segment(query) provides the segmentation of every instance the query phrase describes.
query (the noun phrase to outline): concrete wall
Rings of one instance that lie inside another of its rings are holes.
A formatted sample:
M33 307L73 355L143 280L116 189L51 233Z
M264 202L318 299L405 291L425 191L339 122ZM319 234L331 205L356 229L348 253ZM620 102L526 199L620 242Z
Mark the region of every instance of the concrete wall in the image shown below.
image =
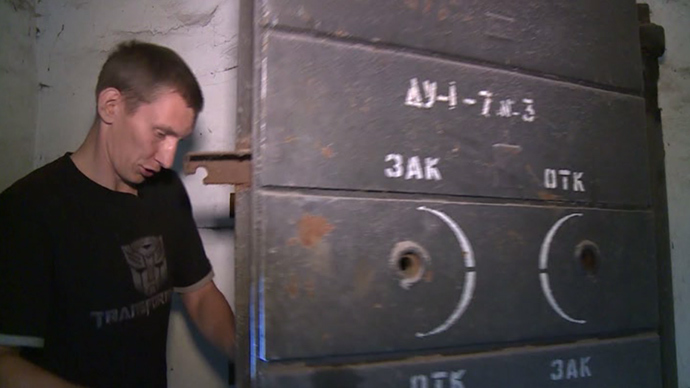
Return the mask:
M690 0L646 0L652 11L652 22L665 27L667 50L661 61L659 92L666 157L666 168L672 256L676 337L679 381L679 388L690 388L690 191Z
M38 91L37 135L33 154L35 166L40 166L78 147L91 125L95 113L94 92L98 72L108 53L115 44L123 40L136 39L165 45L177 51L189 64L201 84L206 103L193 135L180 144L179 156L189 151L232 150L234 143L237 19L237 1L211 0L43 0L38 4L36 24L41 32L37 40L37 75L39 82L46 85ZM169 336L168 358L170 387L227 387L227 358L204 342L184 314L179 299L174 299ZM216 283L229 301L233 302L233 243L231 230L222 228L228 221L230 187L203 186L201 180L206 172L199 171L194 175L183 179L190 195L196 218L206 250L216 272ZM175 166L180 167L179 157Z
M37 83L35 50L36 42L36 24L34 11L35 1L0 0L0 192L13 182L32 170L34 142L35 138L38 81Z

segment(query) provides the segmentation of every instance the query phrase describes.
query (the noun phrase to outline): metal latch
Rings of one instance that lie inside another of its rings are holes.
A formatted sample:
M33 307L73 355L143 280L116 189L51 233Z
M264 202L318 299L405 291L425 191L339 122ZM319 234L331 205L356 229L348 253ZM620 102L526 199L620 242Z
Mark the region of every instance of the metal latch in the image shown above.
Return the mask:
M199 167L205 168L207 172L207 176L203 179L203 184L231 184L241 186L237 188L248 187L251 183L251 161L252 157L250 149L239 150L226 152L189 153L185 155L184 164L184 171L186 175L194 174Z

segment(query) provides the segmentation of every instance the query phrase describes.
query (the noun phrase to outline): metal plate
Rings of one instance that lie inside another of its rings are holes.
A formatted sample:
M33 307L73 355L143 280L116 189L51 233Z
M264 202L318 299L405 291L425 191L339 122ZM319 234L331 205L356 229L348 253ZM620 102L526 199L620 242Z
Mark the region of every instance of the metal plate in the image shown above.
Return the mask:
M260 264L260 357L265 360L305 358L438 348L491 343L516 342L529 343L538 339L571 338L657 328L657 293L651 213L647 212L400 200L348 198L266 192L258 196Z
M589 203L645 206L649 203L648 171L644 125L644 102L641 98L496 70L430 58L271 32L264 52L260 149L257 179L261 185L446 194L488 197L562 200Z
M263 21L265 25L305 29L336 35L411 47L555 75L636 90L642 90L642 77L636 8L634 0L524 1L500 0L443 0L439 1L421 0L264 0Z
M288 388L347 387L370 388L496 388L500 387L523 388L567 387L574 388L661 388L658 336L645 337L610 341L595 341L581 344L527 349L517 349L485 354L460 357L446 357L418 358L414 360L386 363L313 368L305 367L280 368L270 369L262 375L260 386Z

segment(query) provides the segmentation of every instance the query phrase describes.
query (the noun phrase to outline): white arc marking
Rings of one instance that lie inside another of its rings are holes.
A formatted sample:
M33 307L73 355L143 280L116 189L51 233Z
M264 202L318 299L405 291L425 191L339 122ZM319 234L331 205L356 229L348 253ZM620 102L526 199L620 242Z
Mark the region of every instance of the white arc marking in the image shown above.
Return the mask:
M551 228L547 234L541 246L540 252L539 263L540 274L541 287L546 298L553 310L559 314L564 319L574 323L583 324L587 321L573 318L564 312L556 301L552 293L549 280L547 271L549 251L553 238L560 227L571 218L584 216L582 213L575 213L564 217L557 221Z
M442 212L422 206L417 208L417 210L424 211L434 214L447 224L453 232L460 246L464 259L465 266L467 271L465 275L465 284L463 288L463 292L459 302L456 308L443 324L428 332L424 333L419 332L414 335L420 338L437 334L446 330L452 326L462 315L468 307L473 295L476 279L474 255L472 247L468 239L465 234L455 221Z

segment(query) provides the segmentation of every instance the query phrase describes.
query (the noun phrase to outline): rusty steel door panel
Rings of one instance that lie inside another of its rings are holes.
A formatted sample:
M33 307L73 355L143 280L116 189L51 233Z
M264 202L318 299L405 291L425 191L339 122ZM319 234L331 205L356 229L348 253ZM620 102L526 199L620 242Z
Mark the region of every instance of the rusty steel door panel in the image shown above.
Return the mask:
M634 0L525 1L503 0L433 0L262 0L261 23L268 27L307 30L347 39L357 39L403 46L427 51L443 53L464 60L476 60L558 76L634 90L642 90L642 70L635 4Z
M654 234L659 227L658 185L664 185L647 138L657 139L646 125L636 5L630 0L529 1L489 0L240 0L237 155L232 155L250 177L227 174L226 159L213 158L214 179L238 182L236 281L238 336L237 371L239 388L355 387L438 388L539 388L543 387L660 388L675 388L667 374L673 333L661 311L668 312L669 285L658 245L668 242Z
M575 344L537 348L521 348L470 356L440 357L420 357L413 360L357 365L314 367L297 366L268 369L260 377L265 386L291 388L349 387L368 388L499 388L503 387L518 388L542 388L562 386L572 388L660 388L659 338L654 335L613 341L593 341Z
M260 224L260 337L263 341L260 356L263 360L300 359L477 345L522 342L561 337L581 337L653 329L657 326L657 292L654 251L651 213L644 211L620 211L409 200L350 198L267 192L256 198L262 217Z
M646 206L649 202L648 165L644 124L644 100L638 97L503 71L426 57L273 32L267 35L262 54L262 105L258 179L263 186L290 186L294 187L443 194L485 197L572 201L583 203Z

